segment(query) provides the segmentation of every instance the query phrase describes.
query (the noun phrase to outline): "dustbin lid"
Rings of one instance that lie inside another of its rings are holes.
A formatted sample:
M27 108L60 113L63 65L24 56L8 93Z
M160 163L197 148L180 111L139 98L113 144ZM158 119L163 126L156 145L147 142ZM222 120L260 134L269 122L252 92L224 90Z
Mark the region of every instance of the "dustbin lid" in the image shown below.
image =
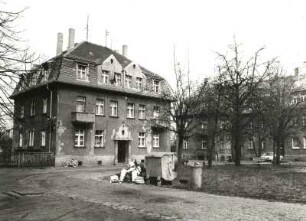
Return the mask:
M144 157L147 158L152 158L150 157L155 158L160 158L164 156L168 156L166 155L170 156L175 155L176 157L176 153L172 152L153 152L148 154Z

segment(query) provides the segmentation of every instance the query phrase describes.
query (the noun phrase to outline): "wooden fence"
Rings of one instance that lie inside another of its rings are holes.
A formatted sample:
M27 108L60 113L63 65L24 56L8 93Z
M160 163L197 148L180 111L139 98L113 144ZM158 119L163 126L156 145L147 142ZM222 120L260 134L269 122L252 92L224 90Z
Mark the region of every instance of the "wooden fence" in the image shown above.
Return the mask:
M43 152L17 152L15 153L9 153L0 155L0 166L5 167L43 167L54 166L55 162L55 158L53 153Z

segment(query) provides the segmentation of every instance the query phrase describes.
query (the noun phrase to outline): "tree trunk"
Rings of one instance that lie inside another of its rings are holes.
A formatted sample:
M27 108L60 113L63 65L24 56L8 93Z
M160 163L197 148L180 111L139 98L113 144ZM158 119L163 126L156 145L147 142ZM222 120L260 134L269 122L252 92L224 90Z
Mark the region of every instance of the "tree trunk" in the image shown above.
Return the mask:
M276 149L275 163L276 165L280 165L280 147L281 143L280 140L280 136L277 136ZM274 159L274 154L273 157Z
M182 164L182 156L183 142L183 138L180 134L178 137L178 140L179 138L177 151L178 163L178 170L181 166Z

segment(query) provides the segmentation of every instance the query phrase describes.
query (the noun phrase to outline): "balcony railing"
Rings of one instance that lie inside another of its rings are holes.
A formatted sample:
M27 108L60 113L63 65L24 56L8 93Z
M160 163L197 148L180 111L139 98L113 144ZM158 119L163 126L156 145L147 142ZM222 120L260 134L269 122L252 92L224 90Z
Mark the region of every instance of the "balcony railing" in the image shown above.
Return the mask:
M79 112L72 112L72 122L79 123L94 123L95 121L95 114L91 113Z

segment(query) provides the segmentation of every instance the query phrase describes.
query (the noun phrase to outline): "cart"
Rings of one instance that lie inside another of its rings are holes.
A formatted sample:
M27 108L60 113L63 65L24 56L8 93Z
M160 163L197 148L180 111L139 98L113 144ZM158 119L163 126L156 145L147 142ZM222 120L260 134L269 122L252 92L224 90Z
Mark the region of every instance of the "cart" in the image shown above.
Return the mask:
M153 180L157 182L156 183L159 187L162 183L162 181L168 181L170 182L174 180L177 176L176 168L177 164L177 157L175 153L171 152L155 152L149 154L145 156L146 178L146 183L149 184L153 182Z

